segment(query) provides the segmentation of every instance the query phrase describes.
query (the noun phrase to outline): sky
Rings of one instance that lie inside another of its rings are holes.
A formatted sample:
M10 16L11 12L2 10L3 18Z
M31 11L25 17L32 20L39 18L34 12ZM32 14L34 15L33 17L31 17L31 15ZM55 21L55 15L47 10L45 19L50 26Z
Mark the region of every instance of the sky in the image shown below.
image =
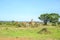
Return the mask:
M0 20L3 21L14 21L12 20L17 21L30 21L32 19L35 21L39 21L38 17L42 14L45 13L58 13L59 15L60 11L60 0L0 0Z

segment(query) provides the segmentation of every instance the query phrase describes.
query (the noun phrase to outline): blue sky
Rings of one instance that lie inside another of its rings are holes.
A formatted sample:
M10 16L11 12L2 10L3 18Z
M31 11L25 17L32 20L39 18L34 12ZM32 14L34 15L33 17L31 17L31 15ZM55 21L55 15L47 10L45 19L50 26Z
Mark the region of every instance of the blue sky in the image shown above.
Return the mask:
M13 21L11 20L20 21L30 21L32 19L35 21L39 21L38 16L42 14L43 13L58 13L59 15L60 11L60 0L0 0L0 20L7 21Z

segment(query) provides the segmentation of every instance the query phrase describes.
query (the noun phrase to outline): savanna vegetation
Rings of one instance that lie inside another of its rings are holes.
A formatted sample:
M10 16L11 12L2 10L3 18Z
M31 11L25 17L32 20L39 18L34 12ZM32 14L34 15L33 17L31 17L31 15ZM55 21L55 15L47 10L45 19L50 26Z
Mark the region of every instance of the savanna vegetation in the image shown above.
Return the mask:
M38 17L37 18L42 21L44 22L39 22L33 21L33 18L32 20L28 22L24 22L12 21L0 21L0 37L30 37L35 39L36 40L51 40L49 39L54 40L60 40L60 20L59 22L60 15L56 13L44 13L46 14L42 14Z

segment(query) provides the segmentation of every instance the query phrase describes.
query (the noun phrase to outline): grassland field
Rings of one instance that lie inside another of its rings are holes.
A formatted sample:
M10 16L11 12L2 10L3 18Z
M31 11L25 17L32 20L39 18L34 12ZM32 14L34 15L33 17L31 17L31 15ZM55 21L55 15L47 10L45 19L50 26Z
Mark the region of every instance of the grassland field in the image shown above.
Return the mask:
M48 38L52 39L53 40L60 40L60 27L56 26L42 26L44 25L37 27L34 28L28 27L23 28L25 27L16 27L10 26L12 27L8 26L10 27L6 26L8 27L2 27L5 25L0 25L0 37L8 37L17 38L22 37L26 37L30 38L28 37L33 38L36 40L40 40L40 39L44 40ZM44 28L46 28L52 33L47 33L45 34L46 33L39 34L41 33L37 33L42 29Z

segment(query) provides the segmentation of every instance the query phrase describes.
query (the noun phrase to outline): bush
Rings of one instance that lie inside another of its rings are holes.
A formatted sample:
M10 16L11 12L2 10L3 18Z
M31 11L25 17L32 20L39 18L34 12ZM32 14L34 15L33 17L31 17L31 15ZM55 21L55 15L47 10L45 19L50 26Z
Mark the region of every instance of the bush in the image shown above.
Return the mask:
M18 27L22 27L22 25L21 24L17 24Z
M49 29L46 28L41 29L38 33L42 33L40 34L45 33L46 33L46 34L51 32L47 30Z
M2 25L2 22L0 22L0 25Z

